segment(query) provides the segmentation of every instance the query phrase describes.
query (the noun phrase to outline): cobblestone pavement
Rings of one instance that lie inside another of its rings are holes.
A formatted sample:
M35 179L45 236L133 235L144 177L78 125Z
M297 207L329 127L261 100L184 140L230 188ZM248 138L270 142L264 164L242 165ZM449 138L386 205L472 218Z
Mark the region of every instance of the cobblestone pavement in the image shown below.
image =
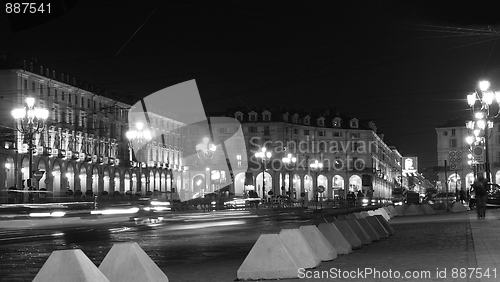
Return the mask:
M366 245L350 254L338 256L334 261L324 262L317 268L297 273L302 279L265 280L269 281L487 281L475 277L477 273L470 273L478 267L471 224L478 225L474 212L453 213L443 212L438 214L407 217L395 217L390 221L395 230L395 236ZM244 259L234 257L227 260L203 262L198 268L194 267L186 268L181 266L164 270L169 277L170 281L220 281L235 281L237 271ZM492 220L479 222L483 225L475 228L477 233L482 228L487 228L494 220L493 214L500 214L497 210L489 213ZM499 253L500 245L490 247L490 252ZM490 264L490 275L493 275L493 265ZM350 279L341 277L346 274L351 275ZM366 271L373 273L369 275Z

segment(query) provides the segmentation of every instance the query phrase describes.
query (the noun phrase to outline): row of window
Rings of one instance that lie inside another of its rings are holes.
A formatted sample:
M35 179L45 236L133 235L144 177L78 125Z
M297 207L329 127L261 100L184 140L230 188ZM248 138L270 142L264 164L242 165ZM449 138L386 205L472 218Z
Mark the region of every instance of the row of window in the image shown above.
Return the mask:
M362 135L358 132L351 132L350 134L350 138L355 139L359 139ZM248 132L253 133L259 133L258 128L258 127L251 126L249 127L248 128ZM305 129L303 130L302 131L304 136L312 136L311 131L314 132L314 130ZM270 135L271 131L269 126L264 126L264 127L263 131L264 135ZM332 131L332 137L343 137L343 132L334 131L333 133ZM328 137L326 131L320 130L318 131L317 132L318 136L323 137ZM299 129L295 128L293 130L293 134L298 135L299 133ZM286 134L289 134L290 130L289 129L291 128L286 128L285 131Z
M271 121L271 114L269 111L265 111L262 115L262 120L265 121ZM249 115L249 121L254 121L255 123L258 119L257 118L257 113L255 112L250 112ZM337 117L332 121L333 127L341 127L341 119ZM356 119L351 119L350 123L350 127L353 128L358 128L358 120ZM241 112L236 112L235 114L235 118L239 121L243 121L243 113ZM325 126L325 119L321 116L317 121L318 126ZM311 117L307 116L302 119L304 125L310 125L310 118ZM299 123L299 118L298 114L296 114L292 116L292 122L295 123ZM286 115L284 119L284 120L288 122L288 115Z
M102 103L97 101L90 98L80 97L80 98L75 94L68 92L63 91L55 87L44 86L41 82L39 85L38 92L41 97L46 97L49 99L54 99L54 101L66 101L70 105L81 106L79 107L85 108L94 110L99 110L106 114L118 115L122 118L126 117L127 109L120 108L113 105L111 106ZM28 92L28 80L24 78L24 90ZM36 93L36 84L33 80L31 90Z

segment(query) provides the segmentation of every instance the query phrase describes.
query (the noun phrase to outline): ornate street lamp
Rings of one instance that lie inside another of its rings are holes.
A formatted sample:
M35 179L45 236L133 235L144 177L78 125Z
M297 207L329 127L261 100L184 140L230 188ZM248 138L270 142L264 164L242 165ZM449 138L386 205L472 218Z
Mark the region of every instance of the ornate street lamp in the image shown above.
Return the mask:
M466 141L471 145L471 150L477 150L484 149L485 156L484 161L487 182L491 181L490 177L491 171L489 160L488 145L488 140L490 136L489 130L493 128L493 123L492 119L496 118L500 113L500 91L493 91L489 90L490 84L488 81L481 81L478 85L479 87L472 93L467 95L467 100L473 115L473 120L467 122L466 126L473 134L473 136L469 136Z
M212 159L217 148L213 143L210 143L210 139L207 137L202 138L202 143L197 144L196 147L197 155L200 160L203 160L204 165L208 159L209 160ZM206 187L207 191L211 191L211 179L212 179L211 175L211 171L209 167L207 167L205 171L205 177ZM207 176L206 174L208 174L208 178Z
M45 127L45 123L49 115L49 113L47 109L35 107L35 98L31 97L27 97L25 100L26 106L21 108L14 109L11 113L14 118L16 122L16 130L20 132L26 139L23 141L28 141L29 165L29 179L28 188L34 188L33 177L34 173L33 168L33 155L34 147L33 140L36 134L42 133Z
M316 203L316 208L317 208L319 192L318 183L317 185L318 179L319 171L321 171L323 167L323 163L322 163L317 160L313 160L315 161L310 164L310 169L315 172L316 172L316 187L314 188ZM321 191L322 194L325 191ZM322 202L321 205L322 207Z
M213 158L215 152L217 147L213 144L209 142L209 138L208 137L204 137L202 141L202 143L196 145L196 149L198 158L202 160L208 160Z
M288 191L289 201L291 201L293 190L292 171L295 167L295 166L297 159L298 158L294 157L290 152L286 157L282 158L282 162L286 165L285 166L289 171L289 189Z
M126 132L126 137L129 141L130 153L130 162L133 163L132 152L137 147L137 154L141 148L150 141L152 140L152 134L148 129L144 129L144 124L141 122L135 122L135 130L132 129ZM138 162L139 170L139 176L137 177L138 181L137 187L138 191L141 191L142 177L142 171L143 165L145 168L146 163ZM148 189L148 187L145 188Z
M263 201L264 200L265 194L265 171L266 165L270 160L271 156L272 158L272 153L271 151L267 151L267 147L263 147L260 152L256 152L255 155L256 158L262 162L263 183L262 192L263 192L262 197Z

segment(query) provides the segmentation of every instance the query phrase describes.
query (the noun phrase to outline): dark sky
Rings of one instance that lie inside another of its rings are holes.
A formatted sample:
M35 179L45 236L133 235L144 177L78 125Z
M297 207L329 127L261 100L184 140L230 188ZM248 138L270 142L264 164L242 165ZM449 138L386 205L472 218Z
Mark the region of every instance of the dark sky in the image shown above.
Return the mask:
M187 80L196 79L206 111L217 111L234 106L284 106L307 110L335 106L338 110L361 119L372 119L390 142L395 144L403 155L419 157L420 168L437 165L435 127L454 117L468 113L466 94L473 91L479 78L488 78L500 88L500 46L496 46L500 26L499 7L483 1L254 1L73 1L65 3L67 8L74 7L58 18L43 24L36 23L35 18L25 17L33 27L22 30L3 12L0 19L0 50L8 54L29 59L35 57L46 66L69 74L111 92L132 99L138 99L161 89Z

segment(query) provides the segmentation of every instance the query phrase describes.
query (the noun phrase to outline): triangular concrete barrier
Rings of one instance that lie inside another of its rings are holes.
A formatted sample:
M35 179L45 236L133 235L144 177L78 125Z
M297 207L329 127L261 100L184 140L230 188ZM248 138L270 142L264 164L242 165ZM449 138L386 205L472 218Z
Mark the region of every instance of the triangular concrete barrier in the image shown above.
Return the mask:
M408 216L419 215L419 213L416 206L414 205L410 205L406 211L404 213L405 216Z
M333 246L315 225L305 225L307 226L302 226L298 229L302 234L307 242L311 247L321 261L331 261L337 257L337 251Z
M376 217L377 216L372 216L365 218L368 222L374 229L380 237L381 238L387 238L389 237L389 233L382 224Z
M109 280L111 282L126 282L145 281L143 282L163 281L167 282L168 278L163 272L137 243L133 242L131 243L118 243L114 244L101 263L99 269Z
M360 212L356 212L358 213L354 213L354 214L357 220L359 218L363 218L363 217Z
M361 240L350 227L346 221L338 221L333 223L332 223L341 233L344 237L349 243L353 249L361 248L362 244Z
M416 208L419 215L424 215L425 213L421 208L420 210L420 205L415 205Z
M391 218L388 213L387 213L385 209L381 208L378 208L375 212L381 215L382 215L388 222Z
M70 281L93 282L110 282L108 279L95 265L80 249L71 249L69 250L65 250L53 251L47 260L34 278L33 282L66 282Z
M363 218L365 218L369 216L370 216L367 211L363 211L359 213L361 214Z
M390 226L389 222L385 220L385 218L379 215L374 216L377 218L387 231L389 234L391 236L395 234L395 231L392 226Z
M403 210L403 211L407 211L405 210L408 209L410 205L406 203L402 204L401 206Z
M428 204L423 204L419 207L420 209L423 213L428 215L431 214L435 214L434 208L433 210Z
M345 215L338 215L336 219L338 220L336 221L345 220L347 219L347 216Z
M368 222L366 218L360 218L362 219L357 219L358 222L364 230L370 237L372 241L378 241L381 239L380 236Z
M447 204L445 202L441 202L441 204L440 202L436 209L439 210L447 210Z
M262 234L258 239L241 265L237 272L237 278L241 280L275 279L290 278L298 278L299 263L287 246L281 241L278 234Z
M297 259L298 264L299 262L299 267L307 269L316 267L320 265L321 261L312 248L298 229L282 229L279 234L281 240L288 248Z
M405 215L405 211L403 207L402 206L399 206L395 207L395 210L398 214L398 216L403 216Z
M335 216L333 215L326 215L325 217L326 221L330 223L335 221L337 220Z
M323 216L319 217L315 219L313 224L316 226L319 226L320 223L328 223L328 222L325 217L321 217Z
M373 216L377 214L375 211L371 210L367 211L367 212L369 216Z
M363 245L367 245L371 243L372 242L371 238L367 233L361 226L358 222L357 219L347 219L346 222L356 235L361 241Z
M348 214L347 217L347 219L356 219L357 218L356 215L351 213L352 214Z
M462 203L458 202L454 202L452 206L451 207L450 211L453 212L462 212L467 211L467 209Z
M352 252L352 247L349 242L338 229L333 223L323 223L325 224L320 224L318 228L331 245L335 248L336 252L341 255L348 254ZM343 221L336 221L339 222L345 222Z
M391 212L388 208L389 207L386 206L382 207L389 216L390 218L394 217Z
M399 215L395 208L393 207L395 206L390 205L392 206L388 206L388 208L391 213L394 217Z

